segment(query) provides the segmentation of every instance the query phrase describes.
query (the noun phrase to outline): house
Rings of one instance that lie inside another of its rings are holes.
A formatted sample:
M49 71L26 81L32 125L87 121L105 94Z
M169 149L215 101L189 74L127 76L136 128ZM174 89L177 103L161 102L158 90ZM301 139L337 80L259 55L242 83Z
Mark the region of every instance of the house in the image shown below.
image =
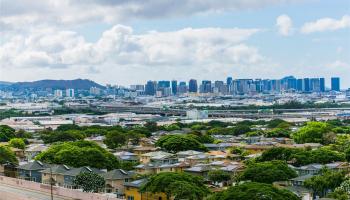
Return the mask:
M122 170L123 169L115 169L101 175L105 179L106 183L106 192L109 193L116 193L118 198L124 197L124 184L132 181L133 175L134 177L134 172Z
M171 164L167 164L155 163L149 162L151 163L141 164L134 167L137 174L156 174L162 172L181 172L183 171L190 166L189 163L185 162L180 162Z
M35 156L44 151L48 148L46 145L42 144L30 144L32 145L27 145L29 146L25 149L24 153L25 159L26 161L30 161L34 159Z
M140 155L145 154L151 152L153 152L157 150L157 148L148 146L140 146L142 147L137 147L133 149L133 153L134 153L140 156Z
M1 164L0 165L0 175L3 176L11 177L16 178L17 176L17 169L15 164L8 162L7 163Z
M309 174L307 175L299 176L295 178L290 179L291 185L294 186L303 186L306 179L308 179L314 176L313 174Z
M197 176L201 176L205 178L206 179L208 179L208 172L216 169L209 164L199 164L197 165L196 165L190 168L184 169L184 172Z
M173 154L161 151L153 151L155 152L151 152L143 154L140 157L140 162L142 163L146 163L150 162L152 158L163 158L168 157L173 155Z
M300 176L307 175L312 175L316 174L324 167L325 167L331 170L340 171L340 170L349 171L350 167L349 163L345 162L336 162L332 163L329 163L324 165L322 164L311 164L303 166L298 167L294 167L294 168Z
M125 190L125 194L126 200L166 200L166 194L162 193L153 194L149 193L141 193L140 190L143 185L147 183L147 179L139 179L141 180L137 180L130 182L124 184Z
M42 183L46 184L50 184L51 183L57 186L61 186L62 188L65 184L65 180L64 177L71 168L65 165L50 165L52 166L41 171L42 177Z
M187 157L196 155L203 154L203 152L196 151L192 150L188 150L186 151L181 151L177 153L178 158L181 159L181 158L183 159Z
M10 147L13 152L14 152L16 156L19 161L23 161L25 157L24 152L24 150L22 149L11 147Z
M43 163L40 161L35 160L26 164L18 166L17 168L18 172L18 178L32 181L41 183L42 181L42 175L41 171L46 169L50 167L50 165L45 163Z
M208 148L211 151L223 151L227 149L228 148L233 146L233 143L221 143L217 144L207 143L203 145Z
M200 154L191 156L185 158L185 161L189 163L191 166L202 163L208 163L216 161L220 161L225 160L226 156L220 155L213 155L203 154Z
M119 160L131 162L139 162L139 158L137 154L125 151L120 151L122 152L117 152L113 154L119 159Z
M102 175L105 172L96 168L93 168L85 166L83 167L77 168L73 168L67 171L64 175L64 185L62 186L69 188L75 188L73 182L76 176L80 174L81 173L87 172L91 172Z

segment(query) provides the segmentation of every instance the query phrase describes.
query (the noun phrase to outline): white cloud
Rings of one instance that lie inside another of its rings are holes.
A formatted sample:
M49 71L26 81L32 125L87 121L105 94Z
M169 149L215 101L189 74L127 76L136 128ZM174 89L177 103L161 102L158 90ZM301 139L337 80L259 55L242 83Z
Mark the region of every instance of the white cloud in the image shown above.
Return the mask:
M105 31L96 42L88 42L81 36L75 32L69 31L64 31L52 28L34 30L28 36L18 35L14 36L0 46L0 60L3 70L17 69L20 72L29 68L33 69L69 69L73 72L85 71L89 73L116 71L120 72L138 74L138 78L143 78L146 71L157 74L158 72L173 71L179 70L178 74L182 74L181 68L185 66L185 70L191 70L193 75L198 75L210 73L215 73L227 71L226 67L235 66L260 65L265 59L259 52L257 48L244 44L244 41L260 30L256 29L242 29L234 28L230 29L216 28L203 28L199 29L187 28L176 31L168 32L158 32L154 31L143 34L134 34L131 27L121 25L117 25ZM124 74L125 79L128 76ZM129 71L125 69L133 69Z
M216 12L231 11L249 9L255 9L271 5L301 1L299 0L234 0L222 0L218 1L208 0L119 0L38 0L34 1L30 0L0 0L1 9L0 16L0 26L3 30L8 29L27 29L32 26L45 25L79 25L90 22L102 22L112 24L123 22L127 20L138 19L149 19L169 17L187 16L201 13Z
M315 32L334 31L339 29L348 28L350 27L350 16L348 15L344 15L341 19L337 20L338 19L328 18L322 18L317 20L317 21L305 23L302 27L301 30L302 33L307 34Z
M292 20L289 16L284 14L277 17L276 21L276 25L280 34L284 36L288 36L288 35L292 34L292 30L293 24Z

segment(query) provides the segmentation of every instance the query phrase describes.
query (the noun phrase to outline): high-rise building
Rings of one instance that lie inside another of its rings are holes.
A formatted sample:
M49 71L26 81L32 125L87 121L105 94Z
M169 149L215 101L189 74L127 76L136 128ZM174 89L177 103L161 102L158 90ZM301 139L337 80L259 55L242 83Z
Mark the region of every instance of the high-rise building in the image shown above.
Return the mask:
M66 97L70 97L73 98L75 96L74 89L68 88L70 89L66 89Z
M310 91L315 92L320 92L320 79L318 78L311 78L310 81Z
M179 82L178 91L179 94L182 94L187 93L188 89L186 83L187 82L181 81L183 82Z
M172 80L171 85L172 94L175 95L177 94L177 81L176 80Z
M232 85L232 81L233 81L232 77L227 77L226 82L226 83L228 86Z
M320 92L325 92L325 79L324 78L320 78Z
M303 91L306 92L310 92L310 79L308 78L304 78L303 81Z
M202 83L201 87L201 91L199 92L204 93L211 93L212 91L211 81L209 80L203 80Z
M162 80L164 81L158 81L157 89L158 87L158 89L161 88L169 88L170 86L170 81Z
M62 97L63 97L63 91L61 90L55 90L54 92L54 96L59 98Z
M331 90L334 91L340 91L340 78L338 77L332 77L331 80Z
M297 82L296 87L297 91L302 91L303 89L303 79L297 79Z
M148 95L152 95L152 96L156 94L157 82L155 81L148 81L145 86L145 94Z
M192 78L189 82L189 92L192 93L197 93L198 89L197 80L193 79Z
M101 94L101 89L97 87L91 87L90 90L90 95L96 95L97 96Z

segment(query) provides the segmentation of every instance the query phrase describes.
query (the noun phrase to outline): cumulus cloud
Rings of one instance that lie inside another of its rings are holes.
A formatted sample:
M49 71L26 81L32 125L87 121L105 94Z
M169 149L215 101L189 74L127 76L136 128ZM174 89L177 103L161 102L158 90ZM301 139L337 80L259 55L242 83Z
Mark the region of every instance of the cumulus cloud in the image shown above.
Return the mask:
M292 20L289 16L284 14L277 17L276 21L276 25L280 34L284 36L288 36L288 35L292 34L292 30L293 24Z
M105 31L99 39L94 43L88 42L83 37L72 31L64 31L53 29L46 29L36 30L27 36L20 35L14 36L0 47L0 62L5 66L22 67L52 67L80 65L86 65L87 66L108 64L122 66L132 65L149 66L168 65L166 66L189 65L203 65L213 63L256 63L262 59L256 48L241 43L260 30L256 29L242 29L234 28L230 29L214 28L207 28L197 29L187 28L171 32L149 32L145 34L134 34L131 27L121 25L117 25Z
M338 19L328 18L322 18L315 21L306 23L302 26L301 31L302 33L307 34L315 32L334 31L339 29L348 28L350 27L350 16L348 15L344 15L341 19L337 20Z
M299 0L234 0L222 0L218 1L206 0L140 0L83 0L38 0L34 1L30 0L0 0L1 7L0 18L0 27L8 29L19 29L29 25L74 25L89 22L103 22L112 24L119 23L126 20L139 19L148 19L183 16L187 16L199 13L218 12L260 8L266 6L290 2L301 1Z

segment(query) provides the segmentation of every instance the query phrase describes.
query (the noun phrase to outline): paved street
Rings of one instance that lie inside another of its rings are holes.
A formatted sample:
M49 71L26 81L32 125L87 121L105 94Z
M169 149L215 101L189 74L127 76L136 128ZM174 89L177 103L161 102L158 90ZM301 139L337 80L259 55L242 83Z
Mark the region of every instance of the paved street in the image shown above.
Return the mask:
M27 197L28 199L37 200L50 200L51 198L50 194L48 193L43 193L35 191L11 186L2 184L0 184L0 195L2 192L2 191L4 192L16 194ZM66 198L62 197L54 196L54 200L71 200L70 198ZM6 199L2 199L1 195L0 196L0 200L8 200Z

